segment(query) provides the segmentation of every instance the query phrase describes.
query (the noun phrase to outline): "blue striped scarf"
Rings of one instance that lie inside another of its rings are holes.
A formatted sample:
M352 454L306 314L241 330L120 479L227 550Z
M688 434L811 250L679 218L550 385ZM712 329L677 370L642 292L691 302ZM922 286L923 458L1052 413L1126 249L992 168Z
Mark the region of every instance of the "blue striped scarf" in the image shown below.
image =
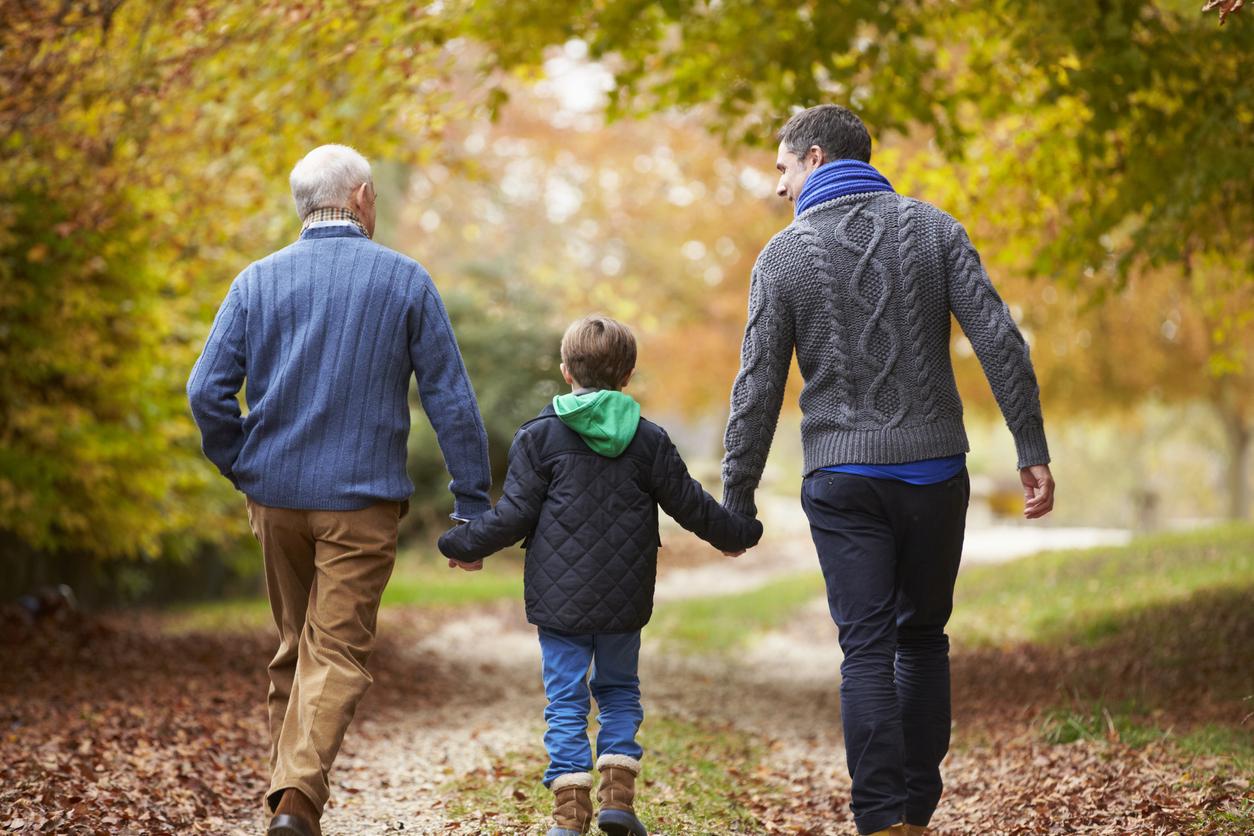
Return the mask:
M890 182L871 165L857 160L841 159L822 165L810 174L797 198L795 205L795 214L799 215L813 206L847 195L888 191L895 191Z

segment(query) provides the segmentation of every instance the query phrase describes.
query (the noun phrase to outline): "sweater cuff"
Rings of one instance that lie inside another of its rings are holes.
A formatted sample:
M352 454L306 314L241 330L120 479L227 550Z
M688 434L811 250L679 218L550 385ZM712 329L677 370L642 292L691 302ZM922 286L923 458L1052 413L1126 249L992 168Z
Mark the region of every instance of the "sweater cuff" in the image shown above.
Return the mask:
M1049 464L1050 458L1042 421L1038 419L1033 419L1028 421L1013 433L1018 457L1018 470L1034 465Z
M455 499L454 510L450 515L450 519L461 522L467 522L487 513L491 508L490 502Z
M722 505L731 512L751 517L756 517L757 511L754 501L754 488L725 488L723 494Z

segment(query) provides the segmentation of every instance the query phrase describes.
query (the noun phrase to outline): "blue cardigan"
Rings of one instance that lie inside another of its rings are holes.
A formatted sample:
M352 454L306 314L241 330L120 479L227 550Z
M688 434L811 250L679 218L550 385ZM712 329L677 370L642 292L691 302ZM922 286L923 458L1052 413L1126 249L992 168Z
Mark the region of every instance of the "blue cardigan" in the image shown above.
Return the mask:
M486 432L445 308L428 273L415 261L371 241L350 225L311 227L295 243L249 266L233 281L186 387L191 409L202 434L204 453L238 489L262 504L288 509L358 510L381 500L402 501L414 491L405 466L410 421L408 383L416 373L422 405L434 428L450 474L456 517L472 518L488 510L490 479ZM242 417L237 395L246 378L248 413Z

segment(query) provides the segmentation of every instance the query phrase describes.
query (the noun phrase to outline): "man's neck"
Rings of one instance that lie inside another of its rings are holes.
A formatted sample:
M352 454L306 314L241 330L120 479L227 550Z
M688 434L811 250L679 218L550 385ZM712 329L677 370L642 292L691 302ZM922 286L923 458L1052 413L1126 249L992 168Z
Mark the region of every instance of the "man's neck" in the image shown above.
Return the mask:
M352 210L345 207L322 207L311 211L302 222L302 233L305 229L328 226L354 226L368 238L372 237L358 216Z

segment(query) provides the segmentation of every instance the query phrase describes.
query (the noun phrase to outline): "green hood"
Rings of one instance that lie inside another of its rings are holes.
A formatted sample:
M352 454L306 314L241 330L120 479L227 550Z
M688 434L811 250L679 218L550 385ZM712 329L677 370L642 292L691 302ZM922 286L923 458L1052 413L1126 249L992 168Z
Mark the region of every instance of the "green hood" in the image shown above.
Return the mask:
M614 458L622 454L634 437L640 420L640 406L634 399L622 392L613 390L600 390L581 394L568 394L556 396L553 401L553 408L561 421L580 435L586 444L595 452L603 456Z

